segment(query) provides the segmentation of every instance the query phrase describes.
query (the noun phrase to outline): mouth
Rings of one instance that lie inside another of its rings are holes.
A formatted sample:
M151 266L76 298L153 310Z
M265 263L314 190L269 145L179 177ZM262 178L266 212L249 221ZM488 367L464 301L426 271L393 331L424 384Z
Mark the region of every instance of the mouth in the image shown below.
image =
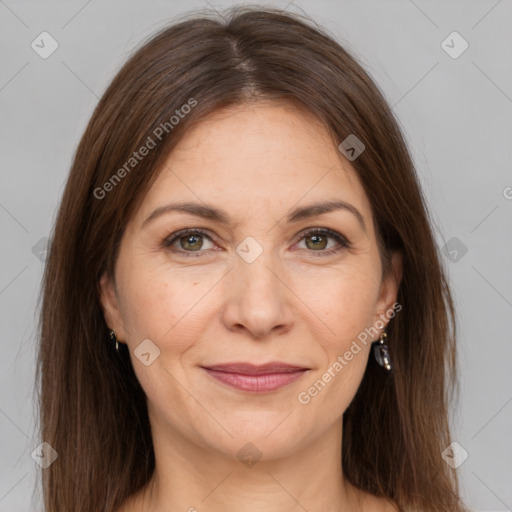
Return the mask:
M276 362L278 363L269 363L262 365L254 365L250 363L232 363L201 367L213 378L222 383L239 390L255 393L264 393L274 391L282 388L301 378L310 368L301 367L284 363Z

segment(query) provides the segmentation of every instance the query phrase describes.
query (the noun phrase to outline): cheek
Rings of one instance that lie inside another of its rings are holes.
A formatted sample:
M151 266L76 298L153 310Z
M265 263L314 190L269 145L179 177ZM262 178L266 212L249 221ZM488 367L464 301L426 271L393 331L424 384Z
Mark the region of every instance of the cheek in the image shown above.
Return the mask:
M119 294L121 302L121 311L128 333L127 343L136 376L151 401L160 403L164 409L167 402L180 403L182 396L176 382L186 382L187 376L184 372L181 362L185 353L196 345L201 338L206 324L205 315L209 313L207 301L203 299L212 285L196 276L149 263L132 258L131 260L119 265ZM142 341L147 339L154 343L160 352L147 367L138 360L137 349Z
M196 275L189 270L185 272L162 265L149 265L147 257L135 258L119 264L119 292L121 303L121 312L129 334L128 342L132 349L144 339L148 338L161 348L171 349L179 353L188 347L201 325L200 317L204 314L204 298L212 287L212 276Z
M377 302L379 289L379 276L374 266L370 260L366 263L362 260L357 264L341 266L336 269L323 269L308 277L301 276L297 286L299 297L304 297L304 301L318 317L322 320L329 335L327 337L329 350L345 351L347 346L366 328L371 326Z
M358 338L372 323L378 292L378 276L371 265L365 268L359 267L350 269L346 266L342 271L330 274L328 279L317 279L316 293L309 295L308 303L328 328L320 326L318 320L316 323L323 332L328 332L327 336L316 336L324 356L322 365L301 390L303 394L298 397L302 403L306 403L306 411L313 415L320 415L327 424L336 420L347 408L357 392L365 371L371 346L371 338Z

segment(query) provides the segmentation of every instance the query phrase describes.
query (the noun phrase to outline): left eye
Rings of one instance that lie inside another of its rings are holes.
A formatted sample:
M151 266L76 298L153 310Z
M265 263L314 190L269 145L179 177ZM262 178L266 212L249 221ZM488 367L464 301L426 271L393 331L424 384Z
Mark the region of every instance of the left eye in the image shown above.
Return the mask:
M179 253L199 253L205 250L213 248L213 242L210 236L205 232L198 228L182 230L174 233L164 240L163 244L165 248L171 248L177 244L172 250ZM306 249L323 255L335 253L345 248L350 247L350 243L345 237L338 233L327 229L315 229L302 234L299 242L305 241ZM336 242L329 247L329 239ZM205 247L205 239L209 245Z
M306 248L316 251L326 249L332 249L333 245L336 246L336 244L329 246L329 240L334 240L334 237L327 235L322 232L314 232L316 233L306 235L301 239L301 243L304 240Z
M332 230L321 228L323 229L314 229L302 234L302 237L300 241L305 240L306 249L311 249L311 252L316 252L320 255L329 255L350 247L350 242L342 235ZM329 239L334 240L336 242L333 246L327 247Z

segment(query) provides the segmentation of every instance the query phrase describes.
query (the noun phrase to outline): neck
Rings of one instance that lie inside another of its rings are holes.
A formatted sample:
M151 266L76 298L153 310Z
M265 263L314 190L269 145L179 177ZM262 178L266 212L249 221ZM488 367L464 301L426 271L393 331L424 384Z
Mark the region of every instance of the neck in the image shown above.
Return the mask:
M252 464L248 456L245 463L237 458L192 443L174 431L170 433L161 431L162 425L152 425L156 466L152 479L133 501L138 504L128 511L161 512L171 510L180 510L190 512L233 512L238 511L295 512L307 510L322 510L326 512L350 511L355 512L362 510L360 493L344 479L341 466L342 423L340 419L319 439L282 457L267 461L263 453L260 460ZM251 454L251 448L246 447L247 455Z

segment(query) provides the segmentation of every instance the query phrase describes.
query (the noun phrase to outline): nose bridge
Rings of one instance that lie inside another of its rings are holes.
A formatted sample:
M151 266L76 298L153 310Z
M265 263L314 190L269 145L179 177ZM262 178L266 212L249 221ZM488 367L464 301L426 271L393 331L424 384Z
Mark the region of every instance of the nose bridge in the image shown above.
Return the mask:
M254 293L268 295L267 300L271 300L272 297L280 294L280 284L275 274L275 268L280 267L276 254L271 245L271 238L257 240L253 237L247 237L237 246L236 251L239 258L235 267L235 277L249 293L244 294L247 296Z
M277 254L272 248L270 237L266 237L266 242L247 237L236 247L237 257L234 268L230 275L229 289L227 293L226 315L224 319L230 326L241 325L250 331L257 337L263 336L275 327L290 323L291 317L286 288L277 276L282 270Z

